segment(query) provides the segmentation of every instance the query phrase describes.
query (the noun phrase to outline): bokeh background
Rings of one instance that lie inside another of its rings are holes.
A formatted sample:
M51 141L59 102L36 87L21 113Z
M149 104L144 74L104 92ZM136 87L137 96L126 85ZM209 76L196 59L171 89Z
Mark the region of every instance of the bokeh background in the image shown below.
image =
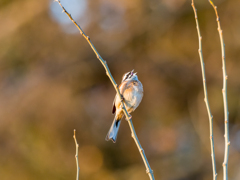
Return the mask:
M77 29L62 11L58 3L51 0L0 0L0 155L0 172L1 180L49 179L54 180L75 179L76 170L75 159L75 147L72 130L76 129L79 148L80 180L90 180L148 180L142 160L131 136L127 121L122 121L117 143L106 142L105 137L114 117L111 112L115 91L101 64L83 37L79 34ZM137 110L132 113L134 125L140 141L144 149L156 179L173 180L212 180L208 117L203 98L203 91L200 64L198 54L198 41L194 16L190 0L123 0L119 1L105 0L62 0L62 3L89 36L99 52L107 62L116 82L120 83L123 74L133 69L138 72L138 76L144 87L144 98ZM240 179L240 80L239 60L240 50L240 0L215 0L220 16L225 41L228 78L228 98L230 117L230 141L229 176L231 180ZM224 150L224 119L223 115L221 54L215 14L208 1L196 0L201 31L203 38L203 53L205 62L209 99L214 121L214 136L218 177L222 180L222 166Z

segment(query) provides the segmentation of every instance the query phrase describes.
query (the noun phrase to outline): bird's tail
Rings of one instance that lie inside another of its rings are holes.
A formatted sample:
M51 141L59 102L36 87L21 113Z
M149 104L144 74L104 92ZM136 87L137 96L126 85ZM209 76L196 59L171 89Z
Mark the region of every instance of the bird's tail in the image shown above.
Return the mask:
M120 127L121 119L118 119L115 117L108 133L105 139L107 141L111 140L115 143L117 138L119 127Z

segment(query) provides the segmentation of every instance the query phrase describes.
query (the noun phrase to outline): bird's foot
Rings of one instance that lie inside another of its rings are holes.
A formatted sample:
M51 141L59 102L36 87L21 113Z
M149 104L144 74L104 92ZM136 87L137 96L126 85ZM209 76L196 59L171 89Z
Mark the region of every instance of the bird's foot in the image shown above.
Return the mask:
M132 119L132 118L133 117L129 114L128 118L125 119L128 121Z
M121 102L125 101L124 100L124 98L122 94L121 95Z

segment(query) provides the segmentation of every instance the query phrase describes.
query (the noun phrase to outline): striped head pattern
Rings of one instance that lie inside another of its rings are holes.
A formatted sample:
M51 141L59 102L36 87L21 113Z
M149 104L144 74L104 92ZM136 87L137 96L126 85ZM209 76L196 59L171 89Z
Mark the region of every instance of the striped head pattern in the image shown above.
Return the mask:
M138 72L134 73L134 70L131 71L126 73L125 73L122 78L122 82L132 80L136 80L137 81L138 80L138 76L136 75L137 73Z

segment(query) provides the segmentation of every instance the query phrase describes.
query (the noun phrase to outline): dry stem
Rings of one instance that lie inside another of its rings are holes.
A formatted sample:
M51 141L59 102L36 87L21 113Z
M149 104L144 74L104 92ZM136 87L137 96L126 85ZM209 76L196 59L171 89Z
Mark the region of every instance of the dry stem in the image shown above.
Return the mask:
M213 178L213 180L216 180L217 178L216 166L215 155L214 146L213 129L213 116L212 116L210 108L208 99L207 88L205 72L204 62L203 58L202 49L202 37L200 31L198 19L197 15L197 11L194 4L194 0L192 0L192 7L195 15L196 25L198 35L199 45L199 51L198 49L201 64L202 76L203 81L204 97L205 95L204 99L206 106L208 114L209 121L210 135L211 152L212 160Z
M79 30L81 35L84 37L91 47L97 57L104 67L107 75L111 81L116 91L120 98L121 98L121 95L118 86L115 81L107 65L107 62L104 60L103 59L97 51L93 44L92 43L89 36L87 36L81 28L75 21L72 17L66 10L62 5L59 0L54 0L57 1L62 8L65 13L67 14L70 19L75 25ZM138 139L133 125L131 116L129 114L126 109L124 102L122 102L122 107L127 120L128 120L129 125L131 130L132 136L138 148L144 162L146 169L147 174L148 174L150 179L153 180L154 180L154 177L153 172L149 164L143 149Z
M75 158L76 160L77 171L76 180L79 180L79 171L80 171L78 159L78 150L79 144L77 142L76 135L76 131L74 128L74 133L73 137L75 142L76 150Z
M224 108L224 126L225 124L224 131L225 145L225 149L223 167L223 178L224 180L228 180L228 167L229 149L230 144L229 135L229 116L227 98L227 80L228 78L226 70L225 51L225 46L223 38L223 32L221 28L219 14L218 16L217 8L211 0L209 0L210 3L214 9L216 15L216 19L218 27L217 30L218 30L221 44L222 61L223 79L223 89L222 89Z

